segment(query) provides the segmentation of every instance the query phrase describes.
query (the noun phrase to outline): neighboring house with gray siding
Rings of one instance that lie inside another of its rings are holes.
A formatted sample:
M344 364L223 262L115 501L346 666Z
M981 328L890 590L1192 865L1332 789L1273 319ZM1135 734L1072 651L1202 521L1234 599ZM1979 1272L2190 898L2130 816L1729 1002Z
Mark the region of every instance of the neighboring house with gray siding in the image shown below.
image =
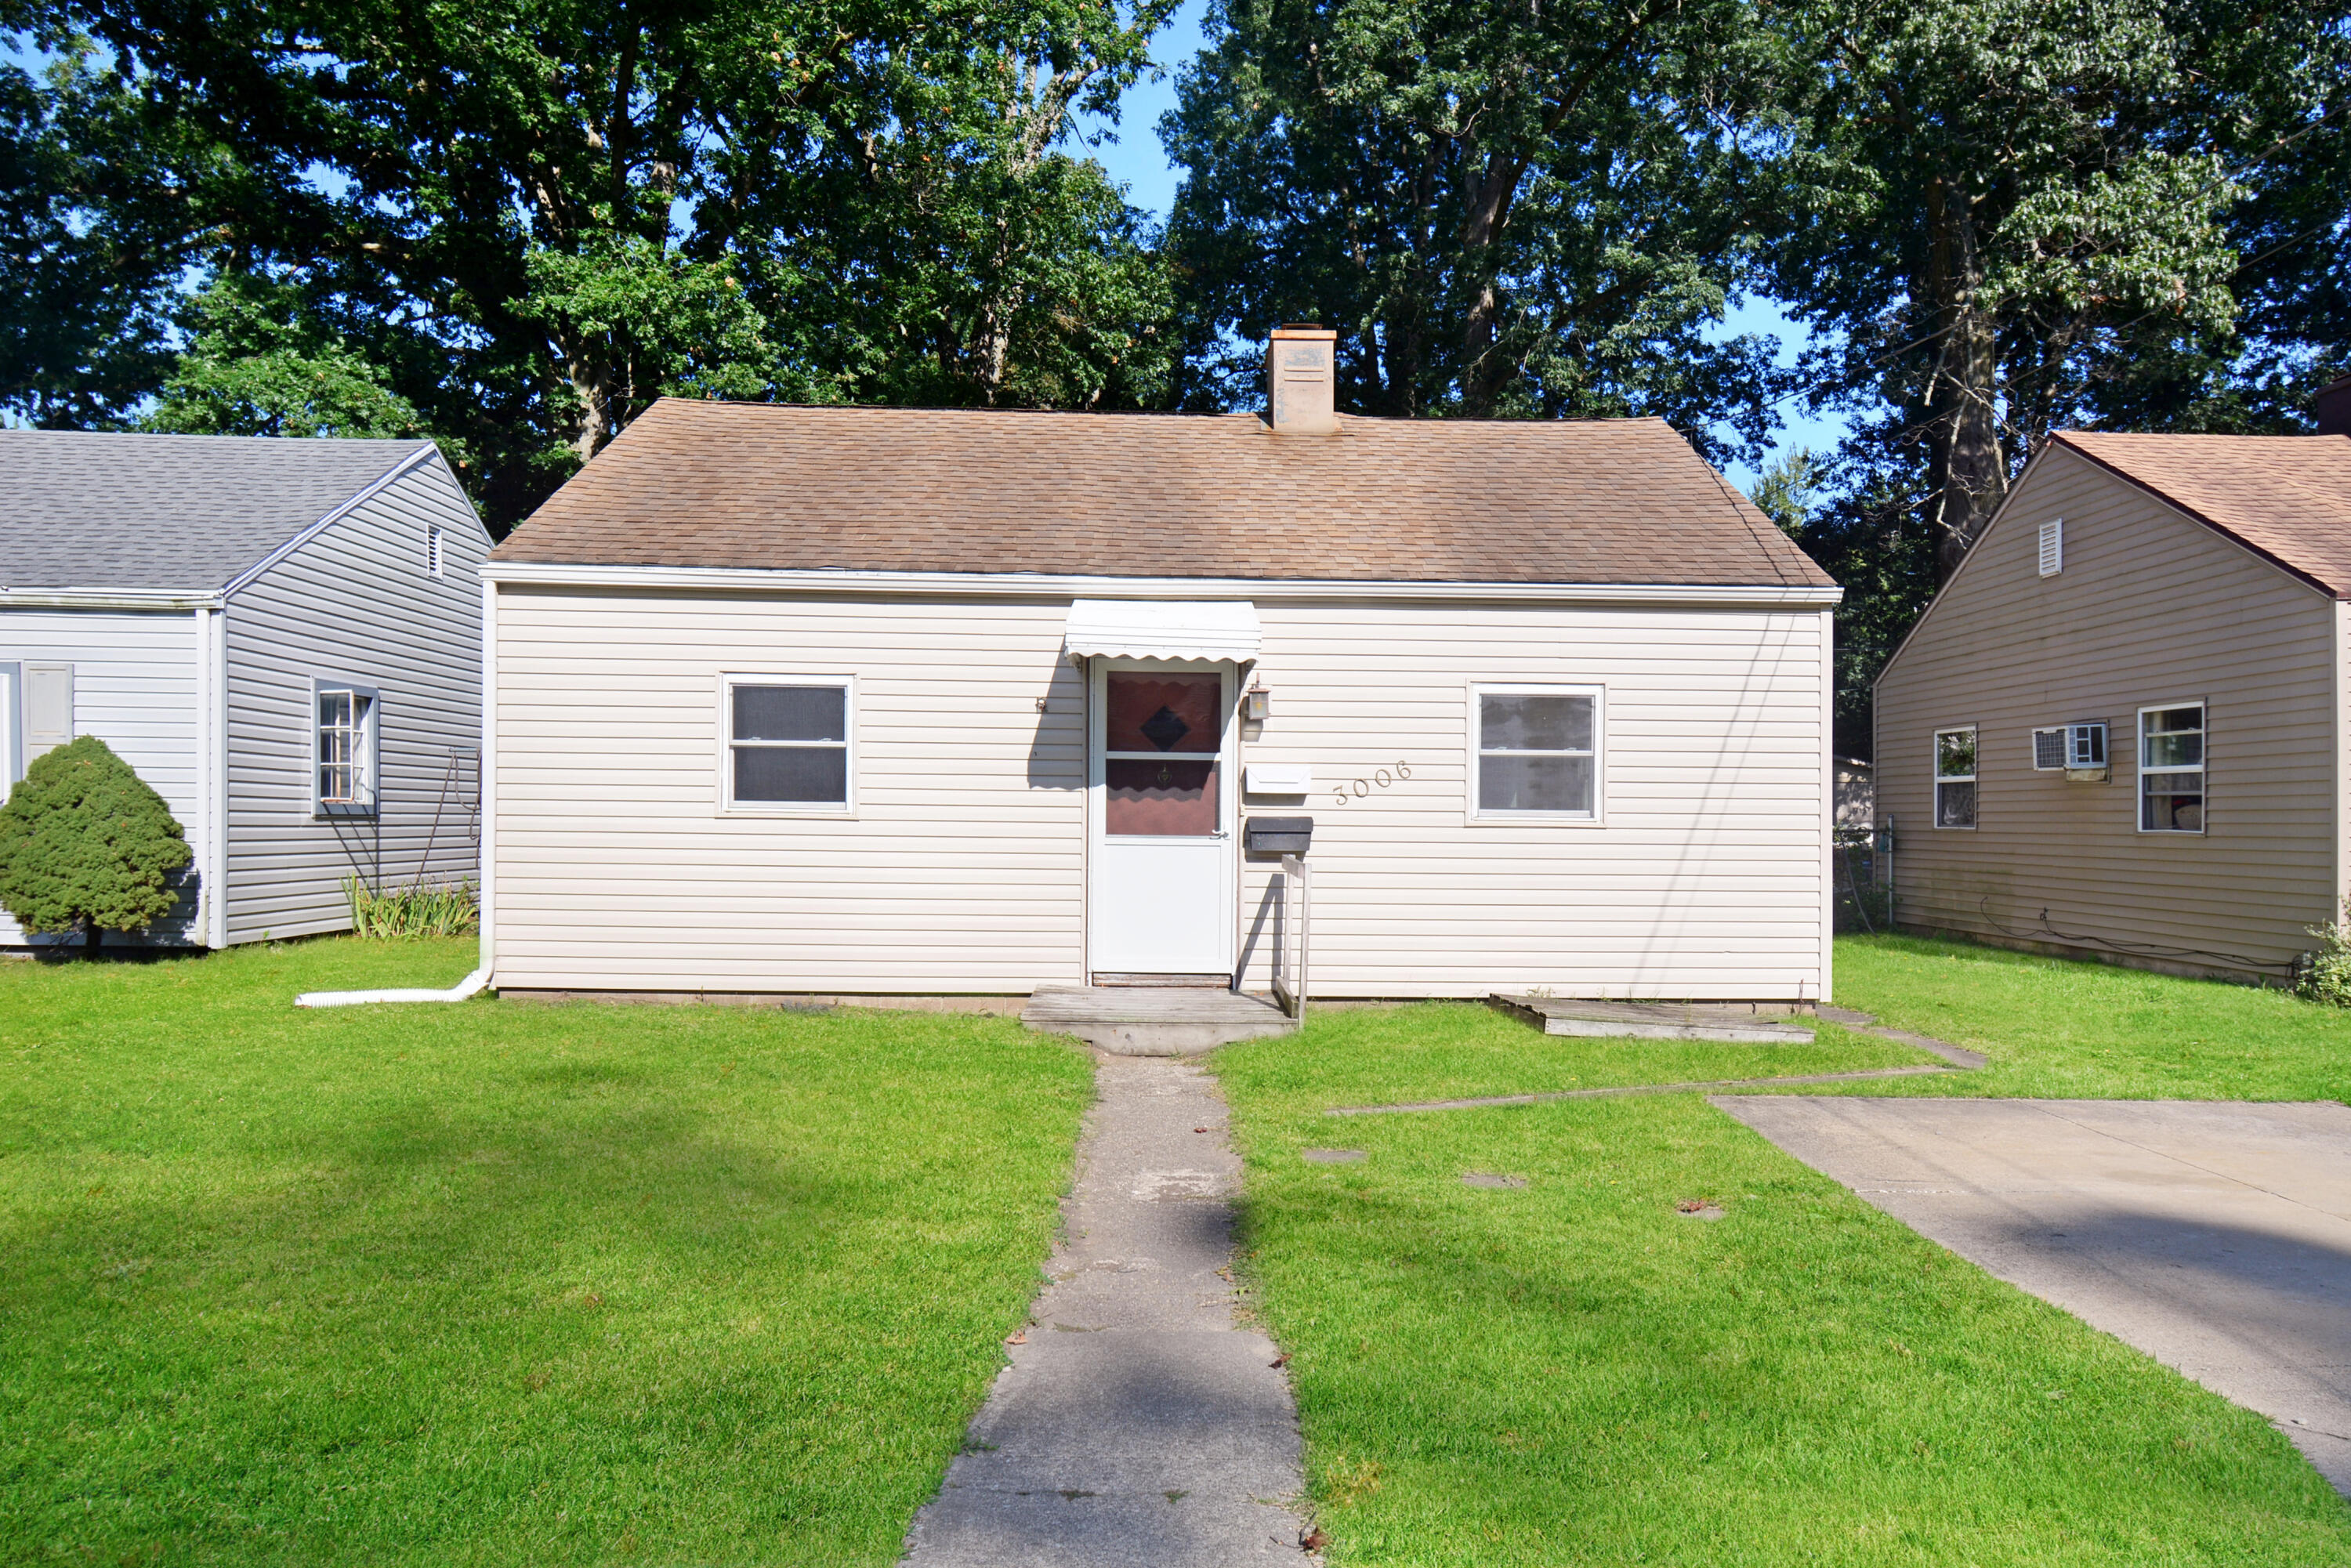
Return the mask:
M0 781L12 785L40 753L85 733L100 737L159 791L186 831L193 854L179 910L133 941L213 946L347 928L346 876L382 885L467 880L475 874L481 698L479 568L491 541L449 465L430 442L281 439L0 431ZM0 948L53 940L30 937L0 912Z
M1311 817L1311 990L1331 997L1468 997L1542 987L1558 996L1817 1001L1831 985L1831 612L1840 590L1662 422L1396 421L1332 416L1329 333L1282 331L1271 418L656 403L492 555L484 956L502 991L1021 994L1070 983L1269 986L1283 872L1262 821Z
M2032 461L1985 533L1894 655L1875 686L1877 825L1896 831L1896 919L1905 927L2187 972L2281 977L2346 893L2346 827L2351 803L2345 717L2351 685L2351 436L2253 437L2059 433Z

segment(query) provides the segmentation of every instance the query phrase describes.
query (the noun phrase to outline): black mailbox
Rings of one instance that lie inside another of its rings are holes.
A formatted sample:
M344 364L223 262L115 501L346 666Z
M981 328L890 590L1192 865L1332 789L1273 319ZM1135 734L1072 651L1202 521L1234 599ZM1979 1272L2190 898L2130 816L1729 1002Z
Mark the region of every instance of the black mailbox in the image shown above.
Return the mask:
M1246 850L1252 852L1306 853L1310 848L1313 824L1312 817L1277 817L1253 816L1245 820L1244 842Z

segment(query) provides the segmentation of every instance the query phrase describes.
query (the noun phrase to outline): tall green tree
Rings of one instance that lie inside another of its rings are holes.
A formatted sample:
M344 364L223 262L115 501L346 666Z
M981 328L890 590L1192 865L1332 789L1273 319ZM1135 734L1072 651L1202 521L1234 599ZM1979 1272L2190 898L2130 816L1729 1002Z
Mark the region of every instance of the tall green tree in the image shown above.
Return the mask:
M1780 15L1791 47L1792 141L1775 166L1791 217L1772 252L1777 292L1836 344L1813 368L1849 405L1873 416L1847 462L1849 495L1914 507L1948 576L1999 507L2018 467L2054 425L2087 415L2138 424L2241 360L2238 285L2249 258L2232 221L2278 154L2336 134L2326 121L2344 88L2341 0L2291 0L2253 12L2199 0L1797 0Z
M1102 0L703 0L655 5L510 0L9 0L0 20L105 61L120 110L198 151L235 201L207 200L162 273L266 277L299 307L287 325L313 358L346 355L374 368L386 389L475 455L471 486L496 520L517 517L657 394L1114 402L1150 395L1166 290L1123 201L1071 140L1074 109L1108 109L1140 69L1167 0L1124 11ZM65 229L149 197L138 177L63 202Z
M1758 438L1777 379L1764 345L1711 330L1759 253L1754 156L1739 136L1775 47L1742 0L1574 0L1494 6L1460 0L1217 0L1208 13L1214 44L1186 73L1163 135L1185 173L1168 242L1184 288L1190 402L1246 402L1256 381L1251 356L1230 349L1287 319L1324 321L1339 330L1341 406L1381 415L1663 413L1708 443L1718 420Z

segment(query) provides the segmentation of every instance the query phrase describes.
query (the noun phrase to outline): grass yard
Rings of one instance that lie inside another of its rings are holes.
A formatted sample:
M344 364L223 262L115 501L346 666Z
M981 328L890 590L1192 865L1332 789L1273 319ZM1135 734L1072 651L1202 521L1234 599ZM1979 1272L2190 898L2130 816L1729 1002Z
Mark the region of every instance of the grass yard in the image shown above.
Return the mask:
M1326 1107L1531 1090L1830 1071L1920 1060L1873 1038L1825 1028L1813 1048L1553 1040L1482 1007L1321 1011L1302 1036L1228 1047L1216 1060L1249 1167L1243 1243L1259 1307L1290 1358L1309 1447L1311 1493L1335 1564L2053 1564L2351 1563L2351 1511L2265 1422L1918 1238L1689 1094L1390 1116L1331 1118ZM1853 1085L1849 1092L2210 1093L2236 1070L2266 1093L2342 1092L2351 1020L2273 995L1926 944L1882 941L1844 946L1840 998L1903 1025L1995 1052L1983 1075ZM1364 1149L1360 1165L1308 1165L1298 1151L1316 1145ZM1469 1188L1458 1178L1472 1170L1529 1178L1523 1190ZM1711 1223L1676 1212L1681 1198L1711 1198L1728 1212Z
M374 945L335 939L146 965L0 966L0 1560L14 1563L886 1563L954 1451L1038 1282L1092 1074L1083 1056L1001 1018L480 1003L297 1012L297 990L451 982L473 966L472 943Z
M2351 1010L2316 1006L2280 990L2177 978L2115 967L2055 959L1954 942L1882 936L1841 939L1836 953L1836 1000L1878 1015L1883 1023L1970 1046L1988 1054L1988 1065L1960 1087L1940 1082L1865 1091L2049 1097L2284 1100L2351 1099Z

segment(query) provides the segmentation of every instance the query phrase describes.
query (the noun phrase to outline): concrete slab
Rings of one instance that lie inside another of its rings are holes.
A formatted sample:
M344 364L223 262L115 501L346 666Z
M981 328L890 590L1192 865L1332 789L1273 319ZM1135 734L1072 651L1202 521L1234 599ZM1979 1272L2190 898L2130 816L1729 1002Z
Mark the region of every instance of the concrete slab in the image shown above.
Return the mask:
M1551 1035L1597 1038L1638 1038L1744 1043L1809 1043L1816 1038L1813 1030L1794 1023L1780 1022L1749 1006L1562 998L1528 995L1494 994L1489 1004L1522 1019Z
M1213 1080L1195 1064L1156 1057L1101 1056L1097 1103L1079 1151L1077 1185L1065 1208L1066 1236L1049 1266L1050 1281L936 1498L919 1513L907 1541L906 1568L1238 1568L1250 1563L1311 1563L1301 1549L1302 1523L1290 1503L1304 1489L1295 1406L1272 1342L1234 1317L1232 1201L1241 1172Z
M1723 1097L1710 1103L1930 1239L2273 1420L2337 1490L2351 1497L2351 1108L2336 1103Z

